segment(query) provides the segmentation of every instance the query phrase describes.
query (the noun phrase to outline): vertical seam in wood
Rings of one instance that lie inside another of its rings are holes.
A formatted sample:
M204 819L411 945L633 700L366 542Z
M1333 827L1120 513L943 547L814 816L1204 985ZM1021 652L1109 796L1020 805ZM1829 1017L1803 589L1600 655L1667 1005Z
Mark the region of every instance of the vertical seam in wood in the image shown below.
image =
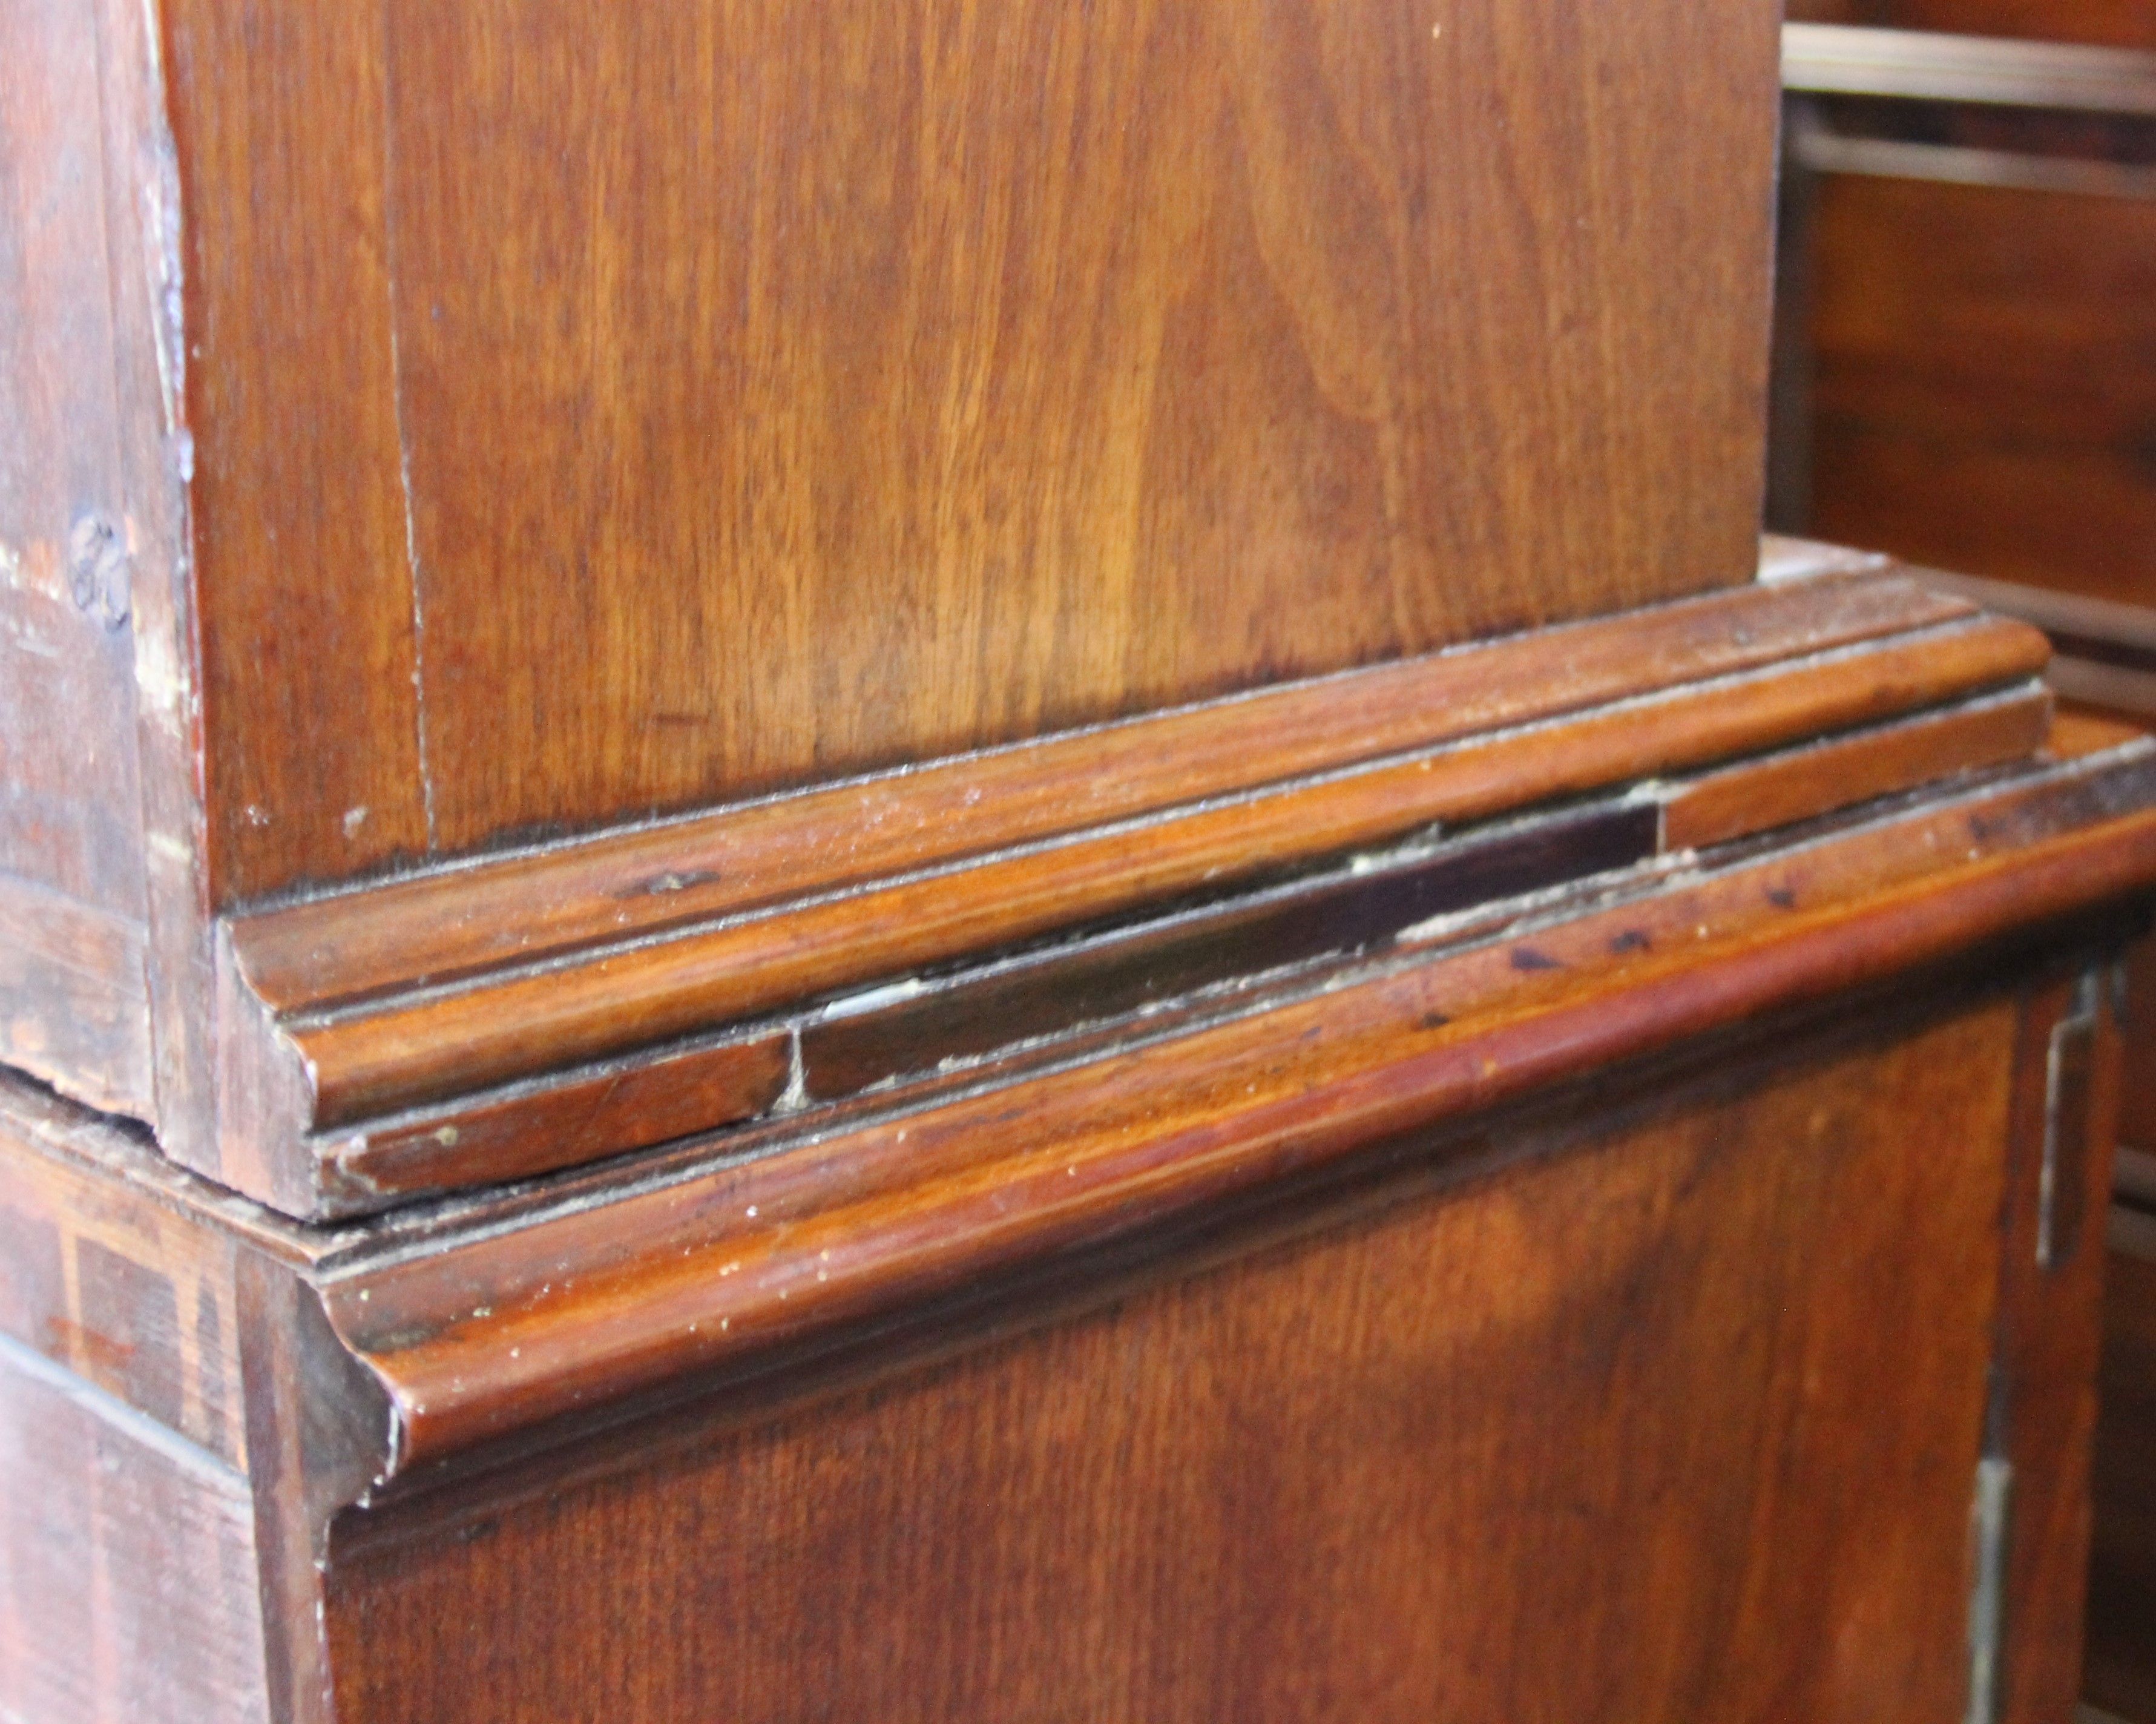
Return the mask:
M387 320L411 616L415 744L428 854L438 851L437 816L429 760L424 679L425 638L421 564L417 542L403 367L401 360L396 233L393 87L395 75L388 0L383 0L380 9L382 50L382 223Z

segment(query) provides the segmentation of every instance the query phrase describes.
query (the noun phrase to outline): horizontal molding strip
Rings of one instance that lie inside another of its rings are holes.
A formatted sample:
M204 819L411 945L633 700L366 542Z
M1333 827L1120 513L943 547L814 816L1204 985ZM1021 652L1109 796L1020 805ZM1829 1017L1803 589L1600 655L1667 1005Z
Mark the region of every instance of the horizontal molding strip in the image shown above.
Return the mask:
M927 977L860 993L794 1018L791 1097L799 1107L841 1104L871 1090L937 1083L981 1065L1060 1056L1076 1043L1196 1017L1294 972L1351 960L1436 918L1460 929L1517 916L1522 905L1650 863L1659 855L1794 823L1842 806L2030 758L2049 732L2049 693L2027 687L1705 773L1355 859L1347 865ZM723 1039L644 1062L619 1062L319 1138L323 1191L357 1201L542 1172L585 1160L593 1142L634 1148L766 1112L789 1079L784 1039L767 1034ZM752 1085L729 1111L706 1090L732 1075Z
M1294 684L787 796L423 873L234 920L234 939L249 988L275 1013L316 1011L510 964L706 921L1315 774L1976 614L1969 601L1892 577L1746 588Z
M302 1215L350 1213L432 1191L547 1172L822 1099L798 1039L863 990L927 988L939 969L1290 880L1317 867L1394 869L1385 846L1769 753L1912 716L1934 714L1946 727L1847 742L1838 755L1781 762L1773 781L1703 782L1665 809L1681 849L2035 752L2049 719L2040 696L1946 721L1941 711L2032 677L2048 657L2040 634L1892 575L1793 581L1535 634L922 768L917 772L412 880L228 921L220 934L220 1137L226 1181ZM621 881L655 868L707 913L650 926L621 908ZM872 794L885 813L857 851L838 839L844 813ZM781 851L798 843L795 896L770 900ZM631 935L595 944L602 901ZM901 860L894 874L864 878L862 854ZM732 823L742 822L741 866L727 863ZM513 955L479 970L467 967L486 951ZM1077 825L1091 804L1116 818ZM392 955L412 966L393 988ZM1023 840L983 849L984 834Z
M1799 165L1815 172L1909 180L1933 183L2145 200L2156 198L2156 167L1895 139L1844 136L1815 128L1795 131L1789 147Z
M285 1029L314 1075L316 1123L332 1126L577 1060L601 1058L1204 889L1218 889L1315 857L1380 842L1430 822L1466 820L1704 764L1938 702L2041 670L2049 648L2025 624L1979 620L1620 704L1548 728L1529 726L1135 825L1116 825L851 893L557 965L519 969L449 990Z
M2134 49L1846 25L1793 23L1784 27L1782 81L1784 90L1804 93L2033 107L2104 115L2156 116L2156 54Z
M890 1323L993 1276L1212 1210L1355 1157L1769 1012L1821 1002L2044 923L2144 894L2156 878L2156 746L2141 738L2020 779L1756 855L1650 893L1475 946L1394 957L1363 976L1242 1016L1005 1085L632 1188L588 1193L429 1234L424 1251L401 1251L393 1236L323 1267L322 1299L333 1329L379 1380L393 1408L393 1447L383 1474L418 1468L562 1418L584 1417Z

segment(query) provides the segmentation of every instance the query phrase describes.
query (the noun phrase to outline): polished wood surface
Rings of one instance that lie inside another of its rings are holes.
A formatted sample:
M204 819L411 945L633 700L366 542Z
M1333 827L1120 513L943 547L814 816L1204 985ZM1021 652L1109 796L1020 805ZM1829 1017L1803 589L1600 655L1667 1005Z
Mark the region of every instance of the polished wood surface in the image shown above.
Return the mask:
M215 917L435 863L623 826L1749 581L1759 463L1775 36L1770 0L1582 13L1554 0L1481 0L1437 21L1396 0L1250 8L1196 0L987 12L963 0L779 10L707 0L660 15L572 19L487 1L357 18L335 5L41 0L13 15L0 98L13 233L0 285L11 440L0 495L7 630L0 637L0 923L43 926L0 959L0 1050L80 1097L147 1119L191 1166L218 1167Z
M1897 1028L1876 1053L1819 1049L1671 1092L1592 1127L1544 1116L1482 1145L1506 1169L1426 1194L1412 1175L1362 1198L1366 1217L896 1382L555 1484L542 1472L460 1511L429 1501L342 1522L332 1547L330 1626L339 1700L352 1719L399 1721L858 1717L906 1720L1510 1720L1531 1717L1958 1718L1965 1681L1969 1493L1982 1435L2013 1010L1994 1005L1926 1028ZM478 1644L461 1626L476 1618L506 1631ZM1915 1130L1954 1153L1908 1153Z
M827 1614L776 1625L819 1588L875 1583L920 1706L992 1682L1089 1714L1057 1651L1074 1609L1099 1625L1083 1668L1168 1708L1199 1702L1133 1650L1183 1593L1114 1583L1122 1564L1190 1581L1244 1568L1239 1526L1276 1526L1281 1607L1311 1623L1427 1619L1403 1545L1353 1599L1331 1591L1351 1502L1404 1540L1486 1552L1541 1524L1534 1499L1451 1457L1568 1438L1526 1476L1562 1483L1579 1430L1602 1430L1645 1481L1662 1470L1790 1521L1709 1516L1688 1534L1660 1489L1575 1502L1521 1558L1520 1587L1573 1541L1778 1578L1822 1614L1691 1614L1720 1586L1630 1592L1592 1563L1554 1613L1544 1586L1491 1633L1623 1619L1584 1667L1473 1661L1412 1638L1375 1689L1332 1629L1235 1669L1325 1717L1452 1691L1505 1701L1553 1678L1642 1693L1670 1680L1737 1706L1904 1706L1967 1682L1968 1506L1979 1454L2013 1465L2030 1509L2005 1544L2010 1718L2046 1719L2080 1600L2077 1547L2091 1284L2111 1131L2109 990L2093 980L2156 865L2149 746L2080 719L2058 727L2049 762L1933 787L1739 844L1682 875L1495 900L1291 986L1069 1044L1032 1066L860 1097L841 1127L788 1126L336 1228L291 1224L174 1168L141 1135L10 1080L0 1148L9 1345L89 1375L127 1410L244 1470L262 1609L263 1689L278 1719L520 1715L581 1696L548 1660L564 1657L605 1687L602 1711L702 1697L786 1714L802 1691L697 1686L778 1680L751 1642L721 1660L685 1653L675 1600L730 1595L699 1637L759 1623L810 1647ZM1219 1495L1183 1465L1215 1438L1194 1381L1250 1414L1261 1449L1315 1465L1294 1514L1271 1496L1255 1521L1122 1519L1127 1493L996 1491L1052 1454L1081 1484L1106 1465L1132 1488ZM876 1514L924 1460L911 1425L874 1436L876 1408L934 1407L948 1547L914 1537L895 1579L875 1544L775 1514L755 1458L795 1439L837 1496L790 1496L798 1513ZM1505 1286L1525 1225L1547 1238L1551 1347L1446 1365L1444 1337ZM1486 1424L1414 1424L1412 1467L1338 1396L1399 1393L1379 1365L1434 1346L1422 1382L1471 1368ZM968 1528L1003 1523L1012 1562L1065 1547L1062 1515L1097 1562L1046 1617ZM486 1602L501 1650L480 1686L417 1622L447 1585ZM1354 1294L1381 1240L1402 1253L1381 1283L1433 1298L1429 1251L1466 1277L1434 1325ZM1646 1346L1666 1376L1570 1371L1581 1321ZM1063 1388L1035 1376L1106 1324L1120 1366ZM1194 1357L1131 1314L1202 1305L1238 1289L1189 1338ZM1307 1261L1284 1324L1263 1293L1276 1240ZM865 1697L890 1670L849 1652L818 1666ZM1089 1410L1046 1449L1013 1408ZM2061 1036L2086 1036L2087 1084L2056 1082ZM791 1543L784 1562L721 1526L725 1512ZM1003 1600L994 1637L968 1629L973 1596ZM1352 1465L1295 1435L1321 1414ZM1804 1207L1838 1165L1852 1176L1828 1211ZM1224 1345L1220 1335L1273 1334L1285 1354ZM1254 1593L1216 1599L1240 1635ZM1885 1453L1916 1482L1876 1491ZM1126 1445L1103 1403L1142 1419Z
M1117 1234L1145 1218L1168 1219L1332 1164L1376 1141L1424 1131L1766 1011L1794 1009L2102 903L2156 863L2156 818L2104 818L2151 793L2146 741L1930 812L1871 824L1790 854L1738 860L1693 885L1604 907L1595 891L1556 925L1464 929L1456 950L1440 936L1140 1042L957 1088L939 1105L900 1096L848 1131L809 1122L701 1172L692 1152L677 1176L593 1207L574 1184L454 1252L389 1253L376 1274L346 1273L326 1298L331 1322L390 1393L400 1465L654 1388L686 1369L751 1367L761 1354Z
M30 451L0 474L0 638L1 764L0 1053L138 1123L0 1071L0 1716L434 1718L1881 1716L2061 1724L2078 1658L2099 1244L2118 1097L2114 962L2156 889L2156 742L2053 706L2040 632L1869 557L1758 540L1778 33L1772 2L1469 0L1435 18L1397 0L685 3L567 14L509 3L33 0L0 26L0 182L23 238L0 241L0 403Z
M1830 810L2030 758L2051 739L2053 701L2048 690L2024 688L1944 712L1840 736L1698 776L1676 789L1663 808L1662 848L1672 851L1705 847L1781 827Z
M1938 566L2132 602L2151 598L2156 504L2142 444L2156 392L2156 200L1830 174L1816 194L1812 527L1828 536L1877 546Z
M2045 740L2049 705L2030 691L2004 721L1996 699L2042 666L2042 638L1897 580L1827 577L1558 629L784 799L238 919L223 931L217 1157L204 1170L295 1213L346 1213L439 1188L566 1166L832 1094L829 1059L810 1077L790 1050L829 1052L824 1026L930 990L952 965L976 966L1140 916L1182 916L1178 939L1208 912L1251 926L1240 890L1281 882L1274 915L1300 896L1314 935L1322 897L1369 899L1435 842L1499 818L1561 818L1567 800L1590 793L1661 805L1680 847L1731 839L1976 767L2030 757ZM1922 728L1848 734L1868 722L1959 708L1943 742ZM1669 844L1650 828L1640 851L1583 850L1573 873L1621 865ZM932 1065L961 1049L921 1042L864 1085ZM1065 967L1066 1022L1114 1013ZM796 897L778 891L779 860L804 845L824 859L794 870ZM1649 781L1743 757L1712 784ZM1230 946L1210 978L1227 982L1253 967ZM1802 746L1823 732L1842 739L1823 757ZM1055 793L1066 782L1112 787L1088 796Z
M2073 27L2100 8L2056 8L2057 28L2041 41L1791 24L1785 45L1786 121L1771 515L1775 522L1894 552L1915 562L2102 601L2142 603L2156 574L2143 549L2156 530L2156 498L2140 445L2156 393L2148 314L2156 254L2156 53L2086 45Z
M1261 8L1132 0L1078 15L1054 6L696 7L572 17L500 5L242 8L183 0L164 14L173 128L190 185L187 283L214 885L220 903L419 855L740 795L1746 578L1760 395L1774 8L1655 3L1588 14L1548 0L1478 0L1437 22L1394 0ZM1709 165L1667 123L1679 111L1721 140Z
M1792 578L1731 593L1179 709L1005 749L914 763L903 771L674 821L639 824L474 865L420 873L235 919L234 937L249 987L274 1010L323 1009L497 967L769 908L773 905L1279 787L1485 735L1560 720L1599 707L1974 618L1975 604L1873 566L1871 581Z
M1970 572L1945 583L1981 603L2045 627L2057 650L2046 675L2066 698L2146 725L2156 711L2156 495L2145 444L2156 398L2156 329L2148 320L2156 259L2156 8L2133 5L1922 3L1792 7L1794 18L1976 31L1997 40L1793 26L1785 54L1789 115L1772 515ZM2145 1415L2145 1274L2114 1251L2107 1311L2087 1687L2091 1700L2137 1724L2156 1716L2156 1616L2146 1501L2156 1469L2156 1429ZM2156 1142L2156 1087L2148 1079L2156 974L2144 950L2130 967L2123 1142ZM2063 1390L2050 1409L2060 1440L2082 1441ZM2060 1623L2052 1665L2065 1661L2071 1636Z

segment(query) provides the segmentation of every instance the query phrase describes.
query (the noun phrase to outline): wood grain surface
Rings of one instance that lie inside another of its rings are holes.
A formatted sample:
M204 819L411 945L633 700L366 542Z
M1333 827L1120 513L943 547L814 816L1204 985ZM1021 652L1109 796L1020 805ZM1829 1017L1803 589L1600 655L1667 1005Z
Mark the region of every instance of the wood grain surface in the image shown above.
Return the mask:
M2047 690L2035 689L2011 693L1945 712L1837 737L1697 777L1672 790L1664 806L1663 845L1672 851L1706 846L1772 829L1826 811L2034 756L2050 738L2053 702Z
M1395 757L1262 798L1198 805L1160 826L1097 829L1054 846L992 854L963 871L903 876L870 890L803 903L785 914L696 927L665 942L602 949L586 964L508 970L471 987L400 999L289 1029L316 1100L309 1123L335 1125L680 1034L997 947L1391 839L1435 821L1472 819L1709 762L2020 679L2039 669L2049 649L2025 625L1987 622L1948 637L1895 641L1867 653L1799 662L1752 680L1674 691L1645 705L1599 710L1560 728L1498 732L1482 744Z
M238 1316L232 1269L243 1231L234 1224L249 1208L166 1165L140 1129L82 1112L13 1074L0 1074L0 1333L235 1470L247 1470Z
M2009 1597L2020 1601L2002 1670L1999 1716L2008 1724L2034 1724L2068 1716L2081 1692L2086 1580L2090 1555L2090 1466L2097 1419L2096 1380L2101 1342L2105 1232L2118 1090L2119 1046L2107 977L2094 969L2030 997L2019 1031L2001 1239L1994 1381L1987 1419L1986 1451L2010 1463L2014 1480L2007 1547ZM2078 1083L2068 1053L2078 1039L2089 1053ZM2064 1152L2075 1143L2087 1152L2076 1159Z
M517 1225L490 1225L456 1250L352 1262L327 1290L330 1320L392 1395L400 1466L721 1368L952 1293L997 1270L1045 1259L1278 1182L1768 1010L1795 1008L2115 899L2156 866L2147 748L2117 762L1870 827L1541 929L1385 963L1227 1018L834 1132L814 1130L679 1173L594 1207L570 1188L545 1198Z
M2131 603L2148 598L2156 502L2143 447L2156 387L2156 201L2121 196L1829 173L1814 194L1811 530L1943 567Z
M122 478L107 230L98 12L90 0L26 0L0 16L0 1054L95 1105L141 1114L151 1106L141 951L146 889L136 761L131 529ZM33 921L46 924L44 938L26 938Z
M207 1454L6 1339L0 1339L0 1713L43 1724L269 1724L252 1511L246 1480Z
M2044 662L2042 637L1892 581L1799 582L1584 625L932 766L908 773L413 880L234 921L222 931L218 1178L297 1214L339 1214L516 1172L544 1172L829 1094L773 1055L827 1015L859 1017L879 988L918 994L952 967L1204 905L1255 927L1234 895L1296 879L1314 917L1331 874L1342 927L1383 912L1381 884L1438 835L1590 794L1682 798L1647 779L1748 756L1779 788L1752 798L1720 781L1723 839L1984 763L2034 754L2049 708L2030 694L2002 731L1988 691L2020 682ZM1064 1025L1160 1002L1087 998L1075 961L1061 977ZM1623 865L1594 845L1496 895ZM1861 726L1974 701L1947 736ZM1847 732L1844 752L1779 763L1766 750ZM783 857L825 857L798 870L798 898L775 898ZM922 1044L909 1063L921 1070L968 1050ZM1120 786L1095 798L1049 794L1064 781ZM1304 957L1332 944L1322 916L1302 929ZM1286 960L1250 946L1240 974ZM1189 988L1236 979L1233 957ZM490 950L516 959L454 972ZM1081 826L1096 798L1111 818Z
M18 1069L37 1074L82 1101L118 1113L146 1112L152 1093L151 1019L145 984L146 933L140 919L105 911L16 876L0 872L0 1060Z
M1969 1490L1981 1439L2013 1010L1997 1004L1928 1025L1877 1023L1862 1051L1806 1044L1635 1111L1514 1128L1501 1172L1433 1195L1396 1179L1358 1222L1305 1211L1312 1238L1133 1292L1101 1311L874 1388L711 1430L588 1478L528 1477L507 1502L428 1501L343 1521L332 1548L329 1621L341 1718L356 1721L865 1717L900 1720L1721 1718L1955 1717L1964 1679Z
M978 4L696 5L576 16L496 0L449 8L177 1L162 13L172 126L188 180L186 294L214 899L219 906L526 834L583 829L1748 579L1760 462L1775 67L1774 6L1464 0L1435 18L1402 0Z
M411 988L826 893L1209 800L1255 792L1490 732L1563 719L1592 708L1974 618L1971 602L1867 564L1868 578L1790 580L1264 690L973 755L914 762L899 772L665 822L637 824L463 866L429 870L234 919L234 941L250 989L275 1011L321 1010Z

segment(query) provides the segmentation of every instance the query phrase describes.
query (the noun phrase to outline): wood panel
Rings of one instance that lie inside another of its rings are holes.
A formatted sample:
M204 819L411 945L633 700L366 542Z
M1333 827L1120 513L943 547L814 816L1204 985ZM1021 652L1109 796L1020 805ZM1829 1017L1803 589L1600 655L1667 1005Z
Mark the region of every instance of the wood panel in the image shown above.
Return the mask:
M150 1015L145 985L145 928L138 920L107 912L15 876L0 874L0 1059L16 1068L38 1074L80 1101L112 1111L135 1114L146 1111L152 1090Z
M1999 1315L1986 1453L2011 1469L2004 1567L2010 1639L1993 1673L1999 1716L2010 1724L2038 1724L2066 1716L2080 1692L2091 1519L2089 1471L2097 1420L2096 1377L2101 1342L2105 1232L2118 1087L2118 1044L2106 970L2092 966L2074 978L2031 992L2025 1005L2014 1064L2014 1097L2000 1235Z
M109 285L98 10L91 0L26 0L0 16L0 927L48 921L58 936L0 952L0 1053L96 1105L141 1111L149 1106L148 1022L140 955L146 892L137 785L131 598L134 536L121 480L112 301Z
M47 1724L268 1724L262 1628L255 1574L253 1506L245 1480L160 1425L0 1337L0 1716Z
M1453 741L1563 720L1603 706L1974 618L1975 606L1933 585L1892 577L1875 562L1869 579L1803 578L1297 684L975 755L935 760L804 794L720 808L692 818L628 826L588 839L316 898L236 921L234 936L250 987L277 1011L326 1009L490 969L765 910L776 905L1225 799L1250 796Z
M1815 192L1813 526L1933 564L2128 601L2148 599L2156 578L2156 490L2146 462L2146 429L2156 407L2156 201L1830 174Z
M1468 0L1435 20L1409 3L1118 0L1106 7L700 3L576 14L513 0L387 9L181 0L165 12L175 132L188 169L189 387L218 901L369 871L398 856L683 808L1748 578L1760 458L1775 8Z
M629 1468L434 1521L427 1506L346 1521L331 1557L330 1621L341 1718L419 1724L561 1718L914 1719L1944 1718L1959 1716L1966 1669L1967 1521L1986 1378L2012 1011L1994 1007L1825 1060L1742 1067L1711 1092L1594 1127L1526 1127L1505 1148L1527 1164L1446 1197L1397 1193L1368 1221L1128 1300L1101 1314L800 1413L707 1434Z
M1060 845L991 853L961 872L946 869L872 882L850 895L808 899L766 916L690 926L668 942L600 950L588 962L485 974L464 989L424 992L285 1029L314 1101L305 1121L331 1126L674 1037L1212 888L1214 891L1324 856L1372 846L1440 820L1461 823L1733 755L2028 676L2046 656L2041 639L2018 624L1978 623L1950 637L1897 640L1874 651L1779 667L1778 675L1671 693L1650 711L1613 706L1553 731L1496 731L1480 747L1408 754L1242 802L1192 804L1136 833L1115 824L1072 835Z
M194 447L188 515L201 671L198 794L206 793L208 886L218 896L307 877L336 878L426 852L429 839L420 762L413 602L404 512L386 228L383 18L375 8L247 1L161 8L169 121L183 177L185 421Z
M167 1167L138 1129L80 1113L15 1075L0 1075L0 1332L234 1469L247 1468L238 1312L234 1286L235 1213L228 1197Z
M1792 20L1960 33L1968 34L2156 49L2156 6L2148 0L1789 0L1788 15Z

